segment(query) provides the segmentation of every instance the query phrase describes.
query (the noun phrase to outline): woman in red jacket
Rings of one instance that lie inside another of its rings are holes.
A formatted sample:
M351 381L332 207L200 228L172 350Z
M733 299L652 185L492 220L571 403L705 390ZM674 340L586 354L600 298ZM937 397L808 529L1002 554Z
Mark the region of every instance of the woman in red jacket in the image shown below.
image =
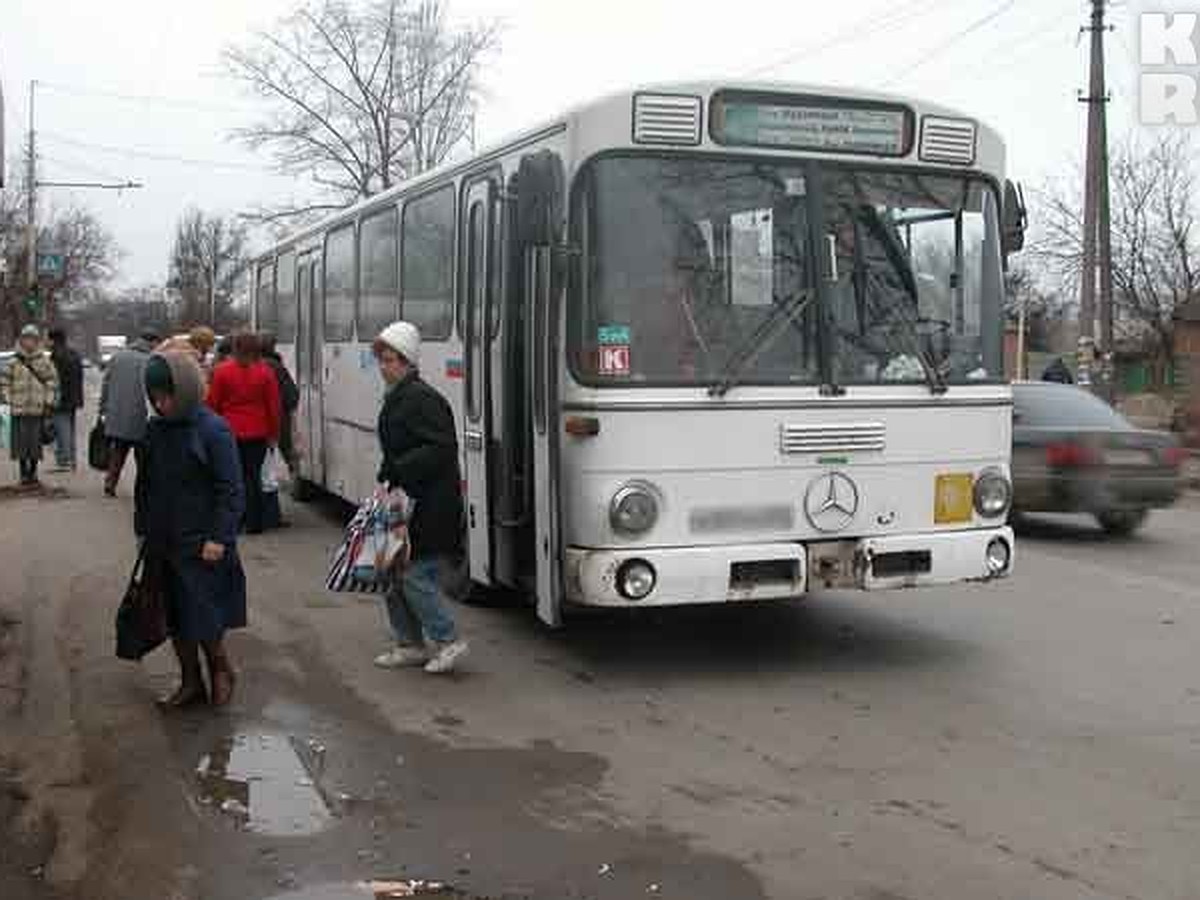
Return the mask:
M262 360L257 335L242 332L233 338L233 357L215 367L209 389L207 403L210 408L227 421L237 441L243 476L246 501L245 529L250 535L263 532L263 515L262 470L268 447L278 445L281 417L281 406L277 378L271 368Z

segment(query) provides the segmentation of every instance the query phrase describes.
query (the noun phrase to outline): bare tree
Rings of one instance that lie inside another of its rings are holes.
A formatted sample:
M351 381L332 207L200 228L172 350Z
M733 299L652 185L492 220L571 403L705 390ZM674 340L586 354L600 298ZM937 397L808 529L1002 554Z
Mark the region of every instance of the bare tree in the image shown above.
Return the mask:
M493 25L449 26L441 0L308 0L307 4L268 31L258 32L248 43L225 50L227 71L270 105L270 114L234 134L250 148L271 150L280 171L290 174L308 174L328 198L259 215L262 221L340 208L436 165L471 136L475 109L481 92L479 74L483 57L498 44L498 31Z
M216 327L229 323L237 279L249 263L247 227L234 219L215 214L209 215L195 208L186 211L177 223L175 239L170 253L168 286L177 292L179 297L178 319L183 326L204 322Z
M1164 133L1146 147L1131 138L1117 147L1112 155L1110 177L1112 217L1112 271L1116 317L1132 324L1118 325L1127 338L1143 337L1152 352L1164 366L1173 363L1174 311L1194 295L1200 285L1200 226L1197 222L1199 197L1193 172L1195 153L1188 136L1180 132ZM1033 256L1068 292L1077 293L1082 264L1082 205L1077 191L1064 190L1061 185L1052 185L1038 194L1042 234L1033 246Z
M61 254L64 258L63 276L54 282L39 284L38 295L41 307L32 309L25 305L30 293L27 286L29 261L26 239L27 210L24 178L10 180L7 188L0 190L0 255L4 260L6 272L0 283L0 341L9 341L22 322L57 317L62 308L86 301L89 290L110 280L115 273L121 253L110 231L93 212L84 207L70 206L46 211L38 226L37 245L39 251Z

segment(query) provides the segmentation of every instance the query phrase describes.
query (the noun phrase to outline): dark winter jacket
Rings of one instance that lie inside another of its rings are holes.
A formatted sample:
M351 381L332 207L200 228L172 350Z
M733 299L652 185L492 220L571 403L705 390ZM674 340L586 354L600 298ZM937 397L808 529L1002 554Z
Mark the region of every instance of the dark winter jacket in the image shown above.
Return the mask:
M1043 381L1069 384L1073 383L1073 378L1070 371L1061 358L1056 358L1044 371L1042 377Z
M207 408L199 407L183 420L151 419L148 427L144 463L139 467L136 491L135 529L138 536L146 538L149 547L172 556L197 557L204 542L210 541L230 546L235 544L244 507L243 483L237 447L226 421Z
M136 491L135 530L145 541L146 561L162 578L167 610L168 629L172 637L187 641L218 640L226 630L247 625L246 579L235 544L244 506L244 493L237 447L227 422L202 405L205 379L193 356L179 351L159 354L169 364L176 406L171 418L157 417L149 422L143 457L139 461ZM204 542L224 544L226 554L216 563L205 562L201 555Z
M280 401L284 415L289 416L294 413L299 405L300 397L298 386L278 353L263 353L263 360L272 370L276 376L279 388Z
M69 346L63 344L55 346L51 353L51 358L58 373L59 385L59 398L57 412L72 412L82 407L84 402L83 387L83 368L81 355Z
M414 558L455 555L461 552L463 511L457 437L452 411L447 401L415 373L387 392L377 424L383 459L377 479L380 483L402 488L416 503L410 527Z

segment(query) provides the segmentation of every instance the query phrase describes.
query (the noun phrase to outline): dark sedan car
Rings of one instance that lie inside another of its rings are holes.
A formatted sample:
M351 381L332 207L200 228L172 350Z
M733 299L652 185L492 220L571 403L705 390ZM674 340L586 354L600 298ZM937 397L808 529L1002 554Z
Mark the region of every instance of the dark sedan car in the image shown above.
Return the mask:
M1086 390L1070 385L1045 382L1014 383L1013 456L1014 512L1075 512L1093 514L1107 533L1128 535L1143 523L1150 509L1169 506L1176 500L1182 487L1181 468L1186 453L1171 434L1138 429L1115 410Z

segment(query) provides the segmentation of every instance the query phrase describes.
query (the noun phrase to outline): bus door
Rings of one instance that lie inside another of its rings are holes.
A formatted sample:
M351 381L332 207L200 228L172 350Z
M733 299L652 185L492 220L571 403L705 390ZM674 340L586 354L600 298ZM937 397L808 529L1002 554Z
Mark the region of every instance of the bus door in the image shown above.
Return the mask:
M492 430L492 324L496 300L493 288L492 267L498 263L496 249L492 246L493 230L491 220L493 213L491 182L484 180L471 185L464 196L462 258L464 263L460 300L464 305L464 351L465 420L464 431L466 494L470 574L473 581L486 584L493 582L493 543L491 485L493 447Z
M515 228L523 253L522 272L526 395L529 399L531 435L528 475L531 482L537 613L542 622L555 627L561 624L562 566L559 505L558 380L562 360L559 354L559 297L562 280L556 276L555 264L564 193L564 174L561 160L553 151L545 150L522 157L517 176L517 208Z
M323 423L323 358L322 343L324 322L320 274L320 254L311 251L300 258L297 274L298 281L299 331L297 339L297 375L301 396L302 439L304 450L301 466L301 473L315 484L324 485Z

